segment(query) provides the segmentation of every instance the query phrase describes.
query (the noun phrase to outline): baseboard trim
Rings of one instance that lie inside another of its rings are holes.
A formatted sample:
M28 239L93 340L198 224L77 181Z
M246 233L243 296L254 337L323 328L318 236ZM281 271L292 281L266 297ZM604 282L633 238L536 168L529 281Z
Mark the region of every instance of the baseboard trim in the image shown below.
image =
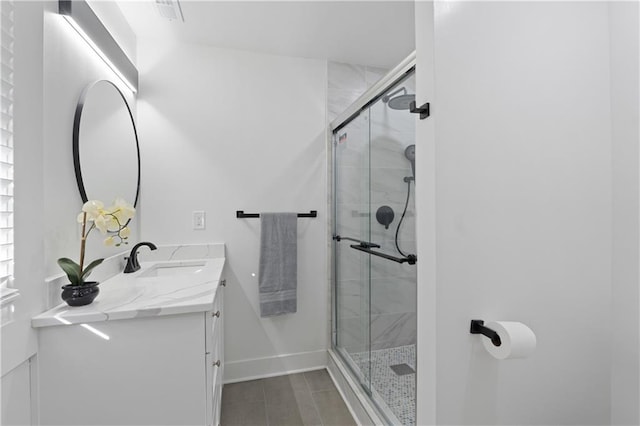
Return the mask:
M225 384L270 377L322 369L327 367L327 350L315 351L281 355L270 357L241 360L237 361L225 362L224 379Z

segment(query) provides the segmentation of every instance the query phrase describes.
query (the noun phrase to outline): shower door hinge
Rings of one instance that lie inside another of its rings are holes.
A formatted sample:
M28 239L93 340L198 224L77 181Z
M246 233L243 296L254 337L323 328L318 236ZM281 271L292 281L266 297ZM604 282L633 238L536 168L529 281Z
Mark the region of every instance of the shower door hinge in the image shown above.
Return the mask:
M417 108L416 107L416 103L417 102L413 101L410 104L410 108L409 108L411 113L418 113L420 114L420 118L421 120L426 118L429 117L430 113L430 104L426 103Z

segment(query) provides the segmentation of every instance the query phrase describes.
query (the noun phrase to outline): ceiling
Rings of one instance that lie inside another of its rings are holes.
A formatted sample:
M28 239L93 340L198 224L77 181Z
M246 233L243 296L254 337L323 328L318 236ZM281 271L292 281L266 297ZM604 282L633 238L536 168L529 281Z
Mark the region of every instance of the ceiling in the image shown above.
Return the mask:
M118 3L125 17L138 37L200 44L265 53L308 58L326 59L340 62L390 68L396 65L415 49L414 20L414 1L204 1L180 0L185 22L167 20L159 15L154 0L120 0Z

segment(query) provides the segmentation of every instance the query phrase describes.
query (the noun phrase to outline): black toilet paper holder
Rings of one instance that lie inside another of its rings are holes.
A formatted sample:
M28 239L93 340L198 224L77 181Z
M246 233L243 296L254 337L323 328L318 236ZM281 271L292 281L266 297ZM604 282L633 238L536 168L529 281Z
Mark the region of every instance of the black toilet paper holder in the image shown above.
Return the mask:
M481 334L489 338L495 346L501 346L501 341L500 337L497 332L485 326L483 320L471 320L470 333L473 334Z

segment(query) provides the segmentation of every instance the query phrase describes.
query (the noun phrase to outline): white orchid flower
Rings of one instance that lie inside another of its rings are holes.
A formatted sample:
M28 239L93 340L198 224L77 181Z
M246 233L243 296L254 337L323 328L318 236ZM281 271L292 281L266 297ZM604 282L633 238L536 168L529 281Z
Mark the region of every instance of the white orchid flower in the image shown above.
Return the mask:
M127 227L123 227L120 231L119 233L120 237L124 239L128 238L131 234L131 232L129 228Z
M108 229L108 219L103 215L98 215L94 220L95 227L104 235L107 233Z
M106 224L108 231L113 232L118 232L121 228L122 225L119 222L112 214L109 214L105 215Z
M97 259L85 265L85 257L86 241L88 236L94 228L99 230L106 237L103 241L106 246L120 246L126 243L132 231L124 225L135 216L135 209L121 198L117 198L109 210L105 210L103 202L96 200L90 200L83 204L81 213L77 217L78 223L82 224L82 232L80 246L80 259L79 264L68 258L58 258L58 263L74 286L81 286L86 284L85 279L94 268L101 264L104 259Z
M110 210L118 219L122 224L126 223L126 222L134 217L135 213L135 208L128 203L122 198L117 198L114 202Z
M87 213L87 220L95 221L97 217L104 214L104 205L101 201L97 200L89 200L84 204L81 211Z

